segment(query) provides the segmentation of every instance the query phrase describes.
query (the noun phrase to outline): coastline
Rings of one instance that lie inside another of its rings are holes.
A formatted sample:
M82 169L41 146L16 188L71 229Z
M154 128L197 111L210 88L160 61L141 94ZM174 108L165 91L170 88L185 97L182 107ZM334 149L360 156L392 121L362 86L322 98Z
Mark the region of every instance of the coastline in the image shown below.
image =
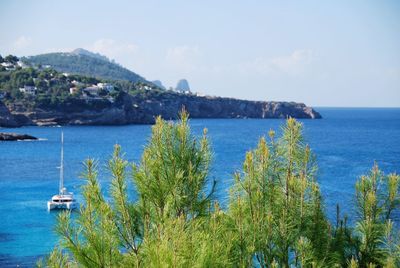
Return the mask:
M28 110L21 105L13 103L7 106L0 101L0 127L17 127L30 125L34 126L81 125L118 125L141 124L153 124L157 116L170 120L177 120L180 110L184 107L189 113L191 118L207 119L216 118L241 118L284 119L290 117L301 119L319 119L323 117L312 108L302 103L290 102L258 101L252 101L218 97L204 97L166 92L160 94L156 92L144 92L146 93L133 96L127 93L123 93L122 97L114 103L95 100L85 104L80 100L75 100L56 108L36 108Z

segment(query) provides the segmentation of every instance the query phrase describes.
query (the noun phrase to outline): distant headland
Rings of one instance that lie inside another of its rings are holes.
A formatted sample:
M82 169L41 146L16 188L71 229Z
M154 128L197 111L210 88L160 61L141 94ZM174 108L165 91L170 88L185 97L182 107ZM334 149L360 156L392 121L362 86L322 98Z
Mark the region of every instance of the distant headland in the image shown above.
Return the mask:
M52 53L23 58L10 55L4 58L0 56L0 127L17 127L27 125L111 125L134 124L152 124L158 115L166 119L176 119L179 111L184 106L192 118L284 118L288 117L318 119L322 116L313 109L301 103L291 102L252 101L210 96L192 92L186 79L180 80L175 88L166 89L160 81L156 80L152 82L110 60L104 56L81 49L77 49L69 53Z
M13 133L4 133L0 132L0 141L13 141L30 140L37 140L37 138L36 137L25 134Z

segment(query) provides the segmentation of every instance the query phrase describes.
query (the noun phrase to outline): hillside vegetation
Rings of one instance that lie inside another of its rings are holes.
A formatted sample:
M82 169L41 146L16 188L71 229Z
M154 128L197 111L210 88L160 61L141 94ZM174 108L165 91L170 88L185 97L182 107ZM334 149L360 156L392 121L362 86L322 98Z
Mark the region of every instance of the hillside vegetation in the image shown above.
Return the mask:
M56 70L60 72L90 76L103 79L126 80L133 82L146 81L143 77L111 61L107 60L107 58L81 49L70 53L51 53L23 58L23 61L36 66L44 66L48 65Z
M156 92L160 91L158 87L151 83L144 80L139 80L136 82L125 80L115 80L77 74L65 74L50 67L23 65L18 57L11 55L4 58L0 56L0 63L5 63L9 64L7 68L0 66L0 100L10 107L19 107L26 111L32 111L36 108L47 109L61 109L67 107L71 110L78 110L88 108L104 108L109 106L110 102L117 101L123 92L134 94L139 94L147 89L152 90ZM108 84L109 90L99 88L95 95L85 92L86 88L95 87L99 84ZM23 92L24 87L30 87L35 91L30 94Z
M15 56L10 55L4 58L0 57L0 127L16 127L26 125L104 125L137 124L152 124L159 115L167 119L176 119L179 109L184 106L194 118L288 118L286 117L318 119L322 117L319 113L302 103L288 102L258 101L251 101L220 97L200 96L189 91L179 92L168 90L164 90L155 84L144 80L135 81L108 79L79 74L63 73L48 66L25 63ZM100 56L96 54L88 56L96 60L104 61Z

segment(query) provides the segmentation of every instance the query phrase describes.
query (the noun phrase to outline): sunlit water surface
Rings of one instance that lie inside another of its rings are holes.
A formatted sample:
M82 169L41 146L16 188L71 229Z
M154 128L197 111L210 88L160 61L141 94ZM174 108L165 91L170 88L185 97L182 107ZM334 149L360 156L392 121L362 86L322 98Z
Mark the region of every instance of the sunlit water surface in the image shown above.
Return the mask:
M60 152L60 132L64 132L65 185L77 194L77 199L81 201L80 190L83 180L79 178L82 168L82 161L89 157L99 161L101 183L106 192L109 176L105 168L106 162L113 150L113 145L117 143L121 145L126 157L130 161L139 161L142 151L149 138L151 127L147 125L128 125L130 126L44 127L24 127L17 129L1 129L0 131L9 131L33 135L42 139L38 141L12 142L0 142L0 192L1 196L0 215L0 267L20 265L25 266L32 266L40 256L47 254L57 243L58 239L54 232L56 213L48 213L46 209L46 201L58 191ZM323 120L303 120L305 138L317 156L317 162L319 167L318 178L325 201L327 214L332 219L337 202L350 217L353 213L350 208L353 202L354 184L357 178L368 171L376 161L384 172L400 172L400 109L357 109L319 108ZM203 128L207 128L214 153L210 178L217 180L217 189L215 197L222 203L226 204L229 188L232 184L232 174L237 170L241 169L246 151L256 146L258 139L273 129L279 132L284 120L231 119L214 119L201 120L190 121L191 128L196 135L201 135Z

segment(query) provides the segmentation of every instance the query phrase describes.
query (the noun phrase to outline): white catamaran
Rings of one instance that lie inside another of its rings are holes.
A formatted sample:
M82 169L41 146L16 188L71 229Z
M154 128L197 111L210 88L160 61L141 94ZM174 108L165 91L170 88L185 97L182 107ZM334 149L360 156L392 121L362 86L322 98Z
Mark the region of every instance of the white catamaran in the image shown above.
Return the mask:
M69 192L69 194L63 184L64 182L64 169L63 152L63 131L61 134L61 158L60 175L59 190L59 194L53 196L51 200L47 202L47 207L49 211L55 209L67 209L71 210L77 208L78 204L74 198L73 193Z

